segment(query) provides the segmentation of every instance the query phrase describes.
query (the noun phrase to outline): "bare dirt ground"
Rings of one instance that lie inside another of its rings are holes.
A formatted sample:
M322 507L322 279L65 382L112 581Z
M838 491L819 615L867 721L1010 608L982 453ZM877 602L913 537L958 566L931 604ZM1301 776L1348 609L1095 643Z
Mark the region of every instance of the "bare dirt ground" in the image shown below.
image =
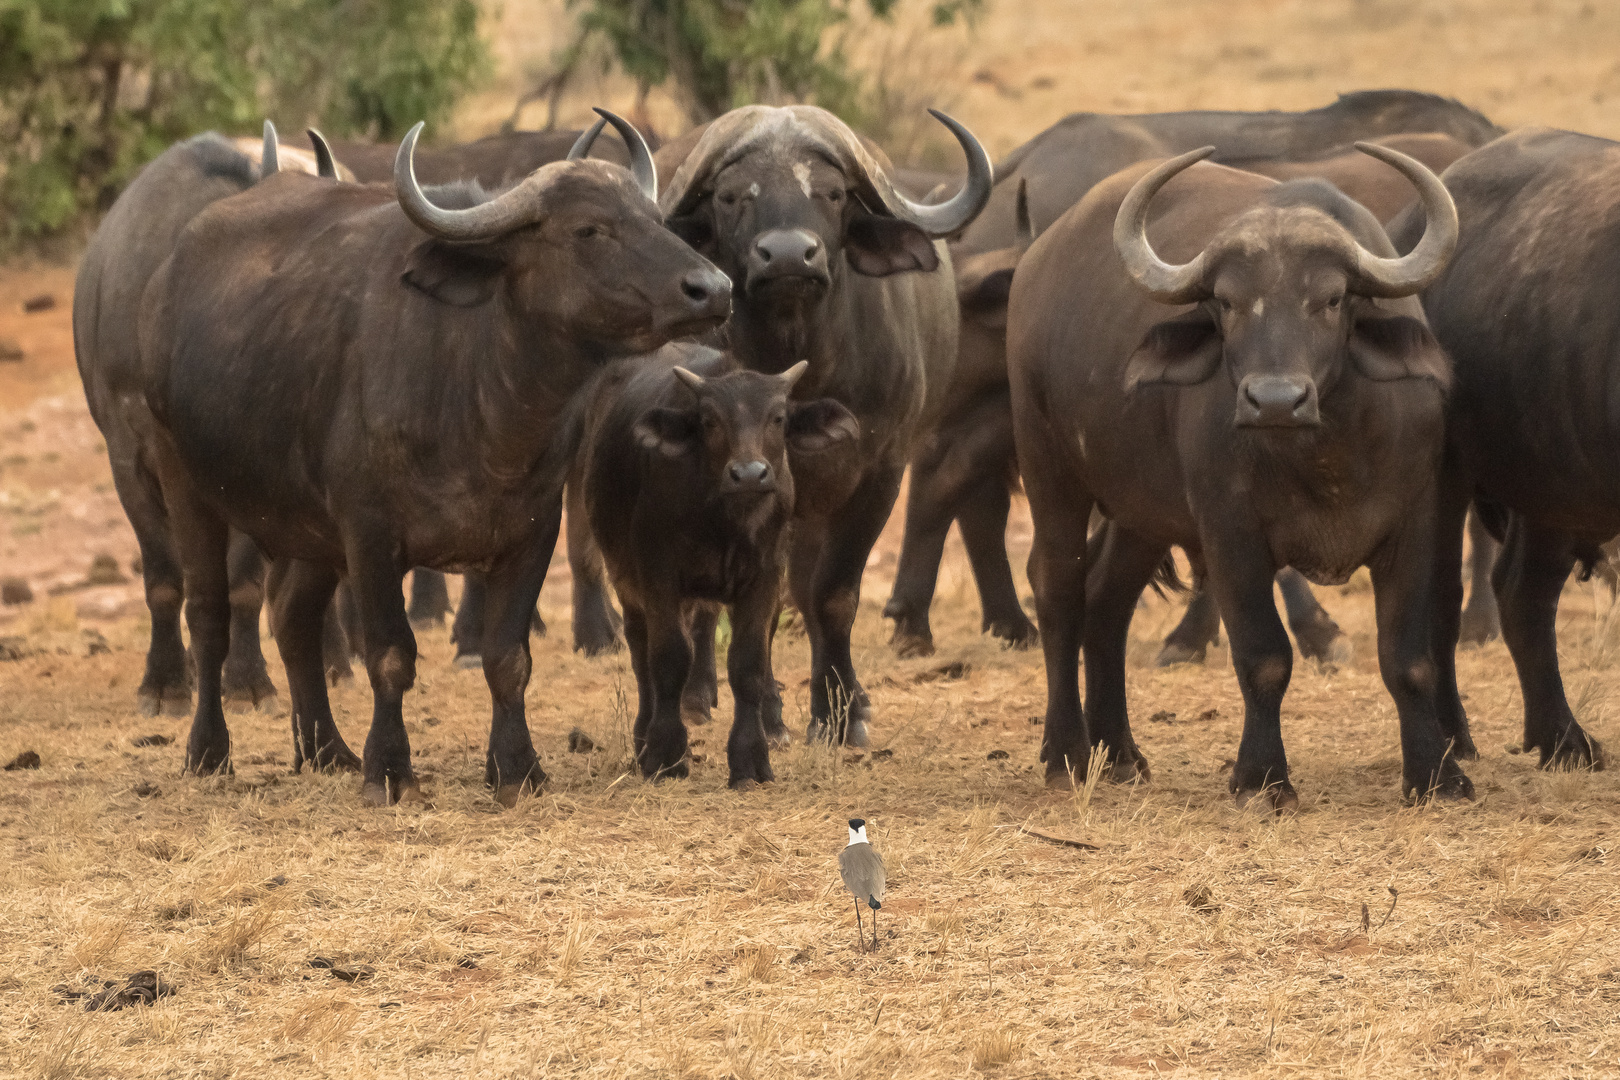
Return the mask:
M1038 654L1005 652L981 637L969 573L953 540L935 612L938 656L896 661L879 617L898 547L898 515L874 557L858 622L858 660L877 707L874 754L796 747L777 756L778 784L740 797L724 789L725 691L689 781L652 786L625 772L631 674L623 658L587 662L568 650L566 576L555 576L541 599L553 636L536 641L529 719L552 785L513 811L498 811L480 784L488 702L480 674L454 670L446 631L427 632L406 719L432 805L397 811L363 810L352 776L292 776L286 707L232 717L237 771L232 779L181 778L179 745L135 746L148 734L184 740L186 721L134 714L147 628L137 582L83 587L92 556L110 553L126 575L135 550L76 382L68 323L71 270L19 265L0 271L0 332L27 355L0 365L0 574L25 576L37 599L0 611L0 645L25 656L0 662L0 760L36 750L41 768L0 773L0 1072L42 1077L441 1076L549 1077L1612 1076L1620 1073L1619 776L1541 772L1518 750L1521 696L1501 643L1463 653L1460 668L1483 759L1468 767L1480 797L1467 807L1404 807L1394 712L1373 665L1372 606L1363 578L1321 595L1356 643L1356 661L1335 671L1300 662L1283 714L1302 813L1278 822L1233 809L1224 790L1242 711L1224 648L1204 668L1148 666L1180 606L1149 597L1134 625L1128 689L1137 735L1155 770L1152 784L1048 793L1036 763L1044 687ZM1620 135L1620 13L1600 4L1411 3L1100 4L994 0L976 43L948 57L963 115L1001 152L1069 109L1309 106L1355 86L1412 85L1460 95L1507 123L1542 121ZM1560 622L1566 682L1589 729L1614 745L1619 627L1606 589L1570 584ZM835 862L850 815L865 816L891 873L876 954L861 954ZM175 990L152 1007L89 1015L62 997L151 967ZM803 731L808 648L790 636L777 653L792 723ZM349 683L333 691L339 723L358 746L369 716L369 691ZM544 5L507 0L508 39L543 26L513 20ZM1021 568L1029 527L1020 506L1012 544ZM598 744L589 755L565 750L575 726ZM23 299L54 294L55 310L23 315ZM1020 827L1092 844L1060 847Z

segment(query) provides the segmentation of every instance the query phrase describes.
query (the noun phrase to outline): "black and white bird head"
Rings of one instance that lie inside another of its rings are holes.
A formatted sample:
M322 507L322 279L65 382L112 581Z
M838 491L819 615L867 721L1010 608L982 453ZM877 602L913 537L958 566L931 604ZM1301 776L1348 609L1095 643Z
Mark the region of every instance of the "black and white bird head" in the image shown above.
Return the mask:
M866 831L866 823L864 819L854 818L848 820L849 832L849 845L862 844L868 844L869 840Z

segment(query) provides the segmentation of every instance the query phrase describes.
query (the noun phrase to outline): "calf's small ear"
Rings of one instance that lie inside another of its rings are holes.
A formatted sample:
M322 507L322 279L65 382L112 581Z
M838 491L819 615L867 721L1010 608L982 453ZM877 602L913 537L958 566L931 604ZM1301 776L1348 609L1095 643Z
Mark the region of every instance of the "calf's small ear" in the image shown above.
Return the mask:
M655 450L668 457L677 457L692 451L697 445L700 424L696 412L661 407L650 409L637 419L632 429L639 446L650 451Z
M929 237L917 227L895 218L860 212L851 219L846 229L843 246L846 260L855 271L867 276L880 277L910 271L934 271L939 265L938 253Z
M1193 385L1206 381L1218 370L1222 359L1224 342L1212 317L1202 306L1152 327L1128 360L1125 373L1125 388L1128 392L1143 384L1156 383L1176 385Z
M829 397L806 402L791 402L786 429L786 436L790 449L801 452L816 452L825 450L841 442L858 440L860 433L859 424L852 412L840 402Z
M1431 378L1444 389L1449 389L1451 381L1450 359L1423 321L1407 316L1358 317L1349 342L1349 353L1356 368L1366 379L1384 381L1407 378Z
M963 317L989 329L1005 329L1007 320L1007 309L1015 266L1003 266L981 273L974 273L966 267L958 276L958 299Z
M435 240L427 240L417 245L407 256L406 269L401 276L402 282L442 303L459 307L476 307L486 302L494 296L498 278L505 265L487 249L448 244Z

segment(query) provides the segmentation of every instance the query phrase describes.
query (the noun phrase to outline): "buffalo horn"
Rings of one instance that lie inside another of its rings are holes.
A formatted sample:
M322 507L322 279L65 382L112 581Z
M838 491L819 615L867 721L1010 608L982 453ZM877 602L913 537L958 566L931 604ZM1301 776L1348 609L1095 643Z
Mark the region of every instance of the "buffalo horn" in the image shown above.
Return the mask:
M1384 162L1402 173L1419 191L1427 221L1423 236L1410 253L1403 257L1380 257L1357 245L1354 291L1368 296L1390 298L1409 296L1421 291L1438 277L1456 246L1459 234L1458 216L1454 202L1440 178L1421 163L1407 155L1376 143L1356 142L1355 148Z
M424 124L419 121L406 135L397 153L394 177L397 197L402 209L413 223L434 237L449 242L472 242L492 239L527 223L533 194L521 184L484 203L465 209L454 210L438 207L428 199L418 183L414 171L414 149Z
M1015 245L1019 251L1026 250L1033 242L1036 237L1028 204L1027 191L1027 178L1020 176L1015 201Z
M675 366L672 370L679 379L694 391L701 390L707 382L704 378L681 366Z
M324 137L317 129L309 128L306 132L312 144L317 164L317 173L319 177L337 179L335 160L330 147Z
M582 160L587 157L593 144L606 123L611 123L624 140L630 156L630 169L641 192L650 200L656 202L658 197L658 186L656 168L644 138L632 124L608 110L596 106L594 110L601 118L579 138L569 152L567 160Z
M261 179L279 171L278 158L278 136L272 122L266 118L263 128L263 145L261 154L260 171Z
M808 359L796 363L781 373L778 377L784 384L786 388L791 389L804 374L808 368Z
M896 189L874 160L861 148L855 159L867 174L866 180L875 187L886 209L895 217L913 224L932 238L946 237L966 227L978 214L988 201L993 183L993 167L983 147L967 128L948 115L936 109L928 109L930 113L950 130L961 146L967 159L968 177L961 190L951 199L943 203L928 205L912 202Z
M1138 180L1125 197L1117 213L1113 233L1114 244L1129 274L1154 300L1168 304L1181 304L1195 301L1208 295L1204 280L1206 257L1203 252L1186 264L1174 265L1162 261L1154 251L1146 235L1148 208L1153 197L1172 177L1214 153L1216 147L1206 146L1163 162Z

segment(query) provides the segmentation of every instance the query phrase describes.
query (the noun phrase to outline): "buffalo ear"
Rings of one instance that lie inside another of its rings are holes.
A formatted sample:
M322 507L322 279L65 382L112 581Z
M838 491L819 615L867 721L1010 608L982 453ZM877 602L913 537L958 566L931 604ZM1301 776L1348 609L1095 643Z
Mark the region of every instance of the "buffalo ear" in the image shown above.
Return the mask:
M657 407L644 412L635 422L632 431L639 445L649 451L655 450L668 457L678 457L693 450L696 446L700 424L697 412Z
M1214 375L1222 359L1224 342L1212 317L1204 308L1200 307L1152 327L1129 359L1124 376L1127 393L1142 384L1161 383L1176 385L1194 385L1205 381Z
M829 397L806 402L791 402L785 434L791 450L803 452L816 452L825 450L841 442L858 440L860 433L859 424L852 412L840 402Z
M1423 321L1407 316L1388 317L1358 317L1349 342L1349 353L1358 371L1369 380L1384 381L1406 378L1431 378L1443 388L1449 388L1451 380L1450 359Z
M958 277L958 299L963 317L989 329L1005 329L1007 321L1007 308L1015 267L1007 266L997 268L981 274L963 274Z
M400 277L403 282L442 303L460 307L475 307L489 301L495 293L497 279L504 269L504 263L488 248L448 244L431 239L418 244L407 256L406 269Z
M939 257L932 240L917 227L895 218L860 212L851 218L844 236L844 253L847 261L856 272L867 276L880 277L910 271L934 271L939 265Z

